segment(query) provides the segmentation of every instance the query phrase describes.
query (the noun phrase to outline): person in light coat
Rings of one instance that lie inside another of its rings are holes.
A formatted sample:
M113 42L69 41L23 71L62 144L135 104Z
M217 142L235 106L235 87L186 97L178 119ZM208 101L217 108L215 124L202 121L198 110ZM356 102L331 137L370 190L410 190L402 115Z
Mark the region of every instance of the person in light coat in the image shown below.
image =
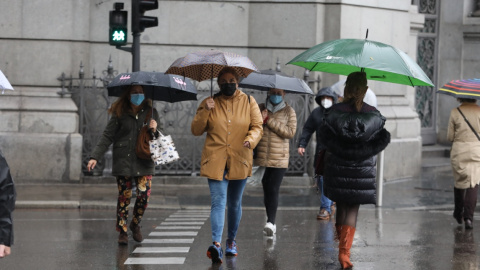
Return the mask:
M460 225L465 220L465 229L473 229L473 217L477 199L478 190L480 179L480 142L476 135L480 130L480 108L476 103L476 99L471 99L459 98L458 100L461 104L458 108L452 109L449 120L447 136L448 140L453 143L450 155L454 178L454 200L455 206L453 216ZM471 129L460 112L461 111L475 131Z
M253 157L253 151L262 136L262 117L255 99L238 89L239 76L233 67L225 67L219 72L218 81L220 92L202 101L191 124L192 135L199 136L206 132L205 142L202 152L200 172L201 176L207 177L211 196L211 224L213 245L208 247L207 256L215 263L222 263L223 253L221 242L225 217L225 208L228 204L228 235L225 252L227 256L237 256L236 236L242 214L241 206L243 193L248 176L251 176Z
M266 104L266 108L262 112L264 133L256 149L257 155L254 162L255 165L265 167L265 171L262 179L262 183L264 194L264 204L266 209L267 221L263 230L267 236L273 236L276 232L276 214L278 206L279 189L284 176L287 170L289 162L289 142L295 135L297 123L296 114L293 108L284 101L285 91L281 89L274 88L269 91Z

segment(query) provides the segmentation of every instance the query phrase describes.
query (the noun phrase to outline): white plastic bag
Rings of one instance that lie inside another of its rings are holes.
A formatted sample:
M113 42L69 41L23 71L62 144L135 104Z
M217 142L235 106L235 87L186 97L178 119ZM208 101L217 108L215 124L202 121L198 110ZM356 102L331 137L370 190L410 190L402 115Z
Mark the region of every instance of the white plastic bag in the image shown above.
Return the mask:
M159 131L160 135L158 138L149 141L150 147L151 157L154 162L156 166L170 163L175 161L179 159L179 155L175 148L173 141L170 135L165 136Z

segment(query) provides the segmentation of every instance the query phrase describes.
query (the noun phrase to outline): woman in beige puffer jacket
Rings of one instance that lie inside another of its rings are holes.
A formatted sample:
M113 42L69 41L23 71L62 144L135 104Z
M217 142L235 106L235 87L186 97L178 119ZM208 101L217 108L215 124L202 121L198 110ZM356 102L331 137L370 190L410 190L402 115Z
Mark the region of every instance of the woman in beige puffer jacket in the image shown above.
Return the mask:
M254 163L257 166L265 167L265 171L262 180L262 184L264 192L264 203L266 208L267 218L267 222L264 228L264 233L268 236L273 236L276 232L276 228L275 221L278 204L279 189L289 163L289 140L293 138L296 131L297 121L295 112L292 107L285 103L284 98L285 94L284 90L278 89L271 89L268 95L266 107L262 112L264 123L263 135L259 143L256 148L256 155Z

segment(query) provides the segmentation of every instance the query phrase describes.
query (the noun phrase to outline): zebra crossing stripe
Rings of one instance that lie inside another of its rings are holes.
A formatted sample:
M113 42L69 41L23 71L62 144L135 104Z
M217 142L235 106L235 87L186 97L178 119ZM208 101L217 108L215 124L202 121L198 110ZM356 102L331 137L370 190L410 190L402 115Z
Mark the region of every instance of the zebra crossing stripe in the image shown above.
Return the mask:
M177 213L209 213L212 211L210 210L187 210L183 209L185 210L178 210Z
M160 226L161 225L202 225L206 222L198 222L192 221L194 222L161 222Z
M183 239L144 239L142 242L142 244L190 244L194 242L194 238L189 238L185 239L185 238Z
M184 262L186 258L184 257L165 257L145 258L140 258L134 257L136 258L128 258L125 262L124 264L128 265L135 264L153 264L151 265L160 264L184 264Z
M197 236L198 232L194 231L169 231L167 232L152 232L148 235L151 236Z
M190 249L190 247L138 247L132 252L135 253L188 253Z
M172 214L155 229L163 231L154 231L149 234L150 237L174 237L197 236L198 232L210 215L210 210L181 210ZM157 265L161 264L165 265L184 264L186 257L129 257L124 264L127 265L137 264L144 265ZM190 247L162 247L154 246L152 247L138 247L132 252L136 254L154 254L173 253L171 254L187 253L190 251ZM149 238L143 240L141 244L192 244L195 238ZM182 230L190 230L188 231L180 231Z
M167 218L166 217L165 221L197 221L199 220L204 221L208 219L208 217L202 218L191 218L187 217L177 218L169 218L171 217Z
M207 218L210 216L208 215L172 215L168 218Z
M187 230L200 230L201 228L201 226L159 226L155 228L158 230L173 230L177 229L182 230L182 229Z

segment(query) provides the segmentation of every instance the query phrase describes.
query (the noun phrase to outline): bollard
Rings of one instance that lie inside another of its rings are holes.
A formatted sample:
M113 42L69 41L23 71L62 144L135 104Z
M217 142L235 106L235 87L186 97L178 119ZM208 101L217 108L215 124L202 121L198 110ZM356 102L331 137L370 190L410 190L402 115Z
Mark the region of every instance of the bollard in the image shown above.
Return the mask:
M377 185L377 200L376 205L377 207L381 207L382 206L383 192L383 176L384 154L384 150L377 155L377 181L376 179Z

